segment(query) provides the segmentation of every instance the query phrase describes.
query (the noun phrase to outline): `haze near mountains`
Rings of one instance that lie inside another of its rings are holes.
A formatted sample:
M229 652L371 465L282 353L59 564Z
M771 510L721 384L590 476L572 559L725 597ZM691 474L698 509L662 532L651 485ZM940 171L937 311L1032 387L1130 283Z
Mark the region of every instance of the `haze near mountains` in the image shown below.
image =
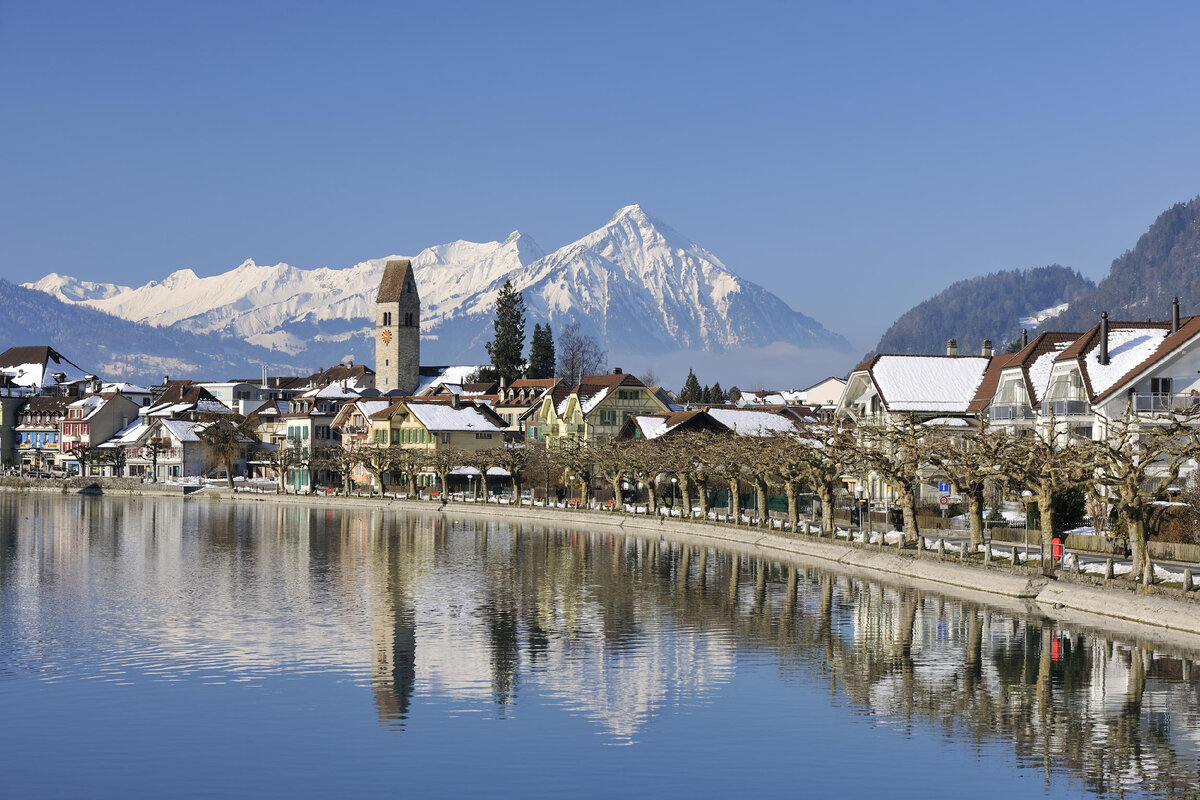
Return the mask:
M425 249L413 257L422 303L423 363L482 362L497 292L507 278L523 293L528 309L528 324L550 321L558 331L566 321L577 321L585 332L594 334L611 351L637 353L680 351L718 352L763 347L781 342L794 347L846 351L846 341L761 287L735 275L716 256L633 205L620 209L605 226L547 255L531 238L516 231L501 242L475 243L458 241ZM367 363L373 360L374 298L383 267L389 256L342 269L301 269L285 264L263 267L249 260L229 272L203 279L187 268L140 287L81 281L54 273L26 286L130 320L198 333L230 336L273 350L295 363L316 366L335 362L350 354Z

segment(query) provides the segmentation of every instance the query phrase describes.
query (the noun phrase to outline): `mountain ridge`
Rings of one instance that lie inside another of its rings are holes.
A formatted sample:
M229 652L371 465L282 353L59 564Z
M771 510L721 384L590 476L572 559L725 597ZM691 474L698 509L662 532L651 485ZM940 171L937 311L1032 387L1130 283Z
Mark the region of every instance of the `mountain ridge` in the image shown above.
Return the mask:
M635 205L621 207L604 226L548 254L531 237L515 230L502 241L475 243L460 240L426 248L412 258L422 300L423 360L448 362L478 359L489 336L492 308L500 286L509 278L525 297L530 324L575 322L611 350L696 349L717 352L784 341L801 347L849 348L844 338L790 307L761 286L735 275L718 257ZM373 358L374 295L385 263L395 255L337 268L304 269L286 264L258 265L251 259L222 274L202 278L186 267L138 287L80 281L54 273L24 286L50 293L65 302L85 305L126 319L199 333L227 335L298 358L323 364L354 351L363 362Z

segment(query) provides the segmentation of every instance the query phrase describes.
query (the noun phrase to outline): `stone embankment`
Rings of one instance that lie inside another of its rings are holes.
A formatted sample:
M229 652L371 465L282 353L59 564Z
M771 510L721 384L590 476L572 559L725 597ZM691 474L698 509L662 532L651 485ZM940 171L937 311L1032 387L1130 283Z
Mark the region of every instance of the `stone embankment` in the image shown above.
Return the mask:
M52 481L5 478L0 481L3 490L45 493L168 496L189 496L189 502L262 502L472 515L578 527L615 529L623 532L721 544L726 548L758 555L782 556L843 573L946 592L986 603L1015 604L1057 619L1137 635L1139 625L1200 637L1200 603L1193 592L1157 585L1144 589L1129 580L1110 580L1027 565L963 563L956 557L940 557L934 552L899 551L892 548L720 523L599 511L456 502L444 507L435 501L241 492L209 486L201 491L179 485L143 484L135 479L78 479Z

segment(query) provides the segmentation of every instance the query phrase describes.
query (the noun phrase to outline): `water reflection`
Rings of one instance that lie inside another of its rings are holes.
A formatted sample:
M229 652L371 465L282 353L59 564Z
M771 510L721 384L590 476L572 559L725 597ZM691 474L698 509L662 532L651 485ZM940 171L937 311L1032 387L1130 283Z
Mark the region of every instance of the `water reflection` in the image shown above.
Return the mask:
M438 704L451 714L483 711L503 719L528 698L586 718L613 743L637 743L657 716L704 705L735 679L741 663L766 661L792 686L826 686L832 703L903 735L932 728L956 740L1009 748L1014 763L1077 781L1099 796L1138 791L1159 796L1200 789L1200 711L1193 651L1102 635L1016 608L989 607L682 541L380 510L342 511L270 504L3 495L0 509L0 681L198 682L262 684L276 678L332 674L369 689L381 725L409 737L414 706Z

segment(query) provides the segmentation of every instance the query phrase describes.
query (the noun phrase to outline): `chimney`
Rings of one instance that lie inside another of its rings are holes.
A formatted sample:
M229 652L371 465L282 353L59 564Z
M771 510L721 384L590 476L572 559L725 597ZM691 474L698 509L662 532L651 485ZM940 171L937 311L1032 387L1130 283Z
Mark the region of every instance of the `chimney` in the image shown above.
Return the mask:
M616 375L620 375L623 374L622 369L619 367L615 367L613 370L612 374Z
M1174 333L1178 332L1180 325L1180 308L1179 299L1177 296L1172 299L1172 323L1171 332Z
M507 388L508 384L507 377L501 374L499 382L499 386L502 392Z
M956 339L952 338L947 341L946 354L948 356L958 356L958 344Z
M989 358L993 356L993 347L991 339L984 339L981 348L981 356Z
M458 409L460 406L460 397L458 393L451 393L450 398L450 404L451 408Z
M165 374L164 377L163 381L163 385L166 386L169 384L169 375Z
M267 366L264 362L262 365L262 388L265 389L268 387L268 381Z
M1107 312L1102 312L1100 324L1100 343L1099 364L1106 365L1110 364L1108 343L1109 335L1109 325Z
M1028 331L1027 329L1022 329L1022 348L1027 347L1029 342Z

